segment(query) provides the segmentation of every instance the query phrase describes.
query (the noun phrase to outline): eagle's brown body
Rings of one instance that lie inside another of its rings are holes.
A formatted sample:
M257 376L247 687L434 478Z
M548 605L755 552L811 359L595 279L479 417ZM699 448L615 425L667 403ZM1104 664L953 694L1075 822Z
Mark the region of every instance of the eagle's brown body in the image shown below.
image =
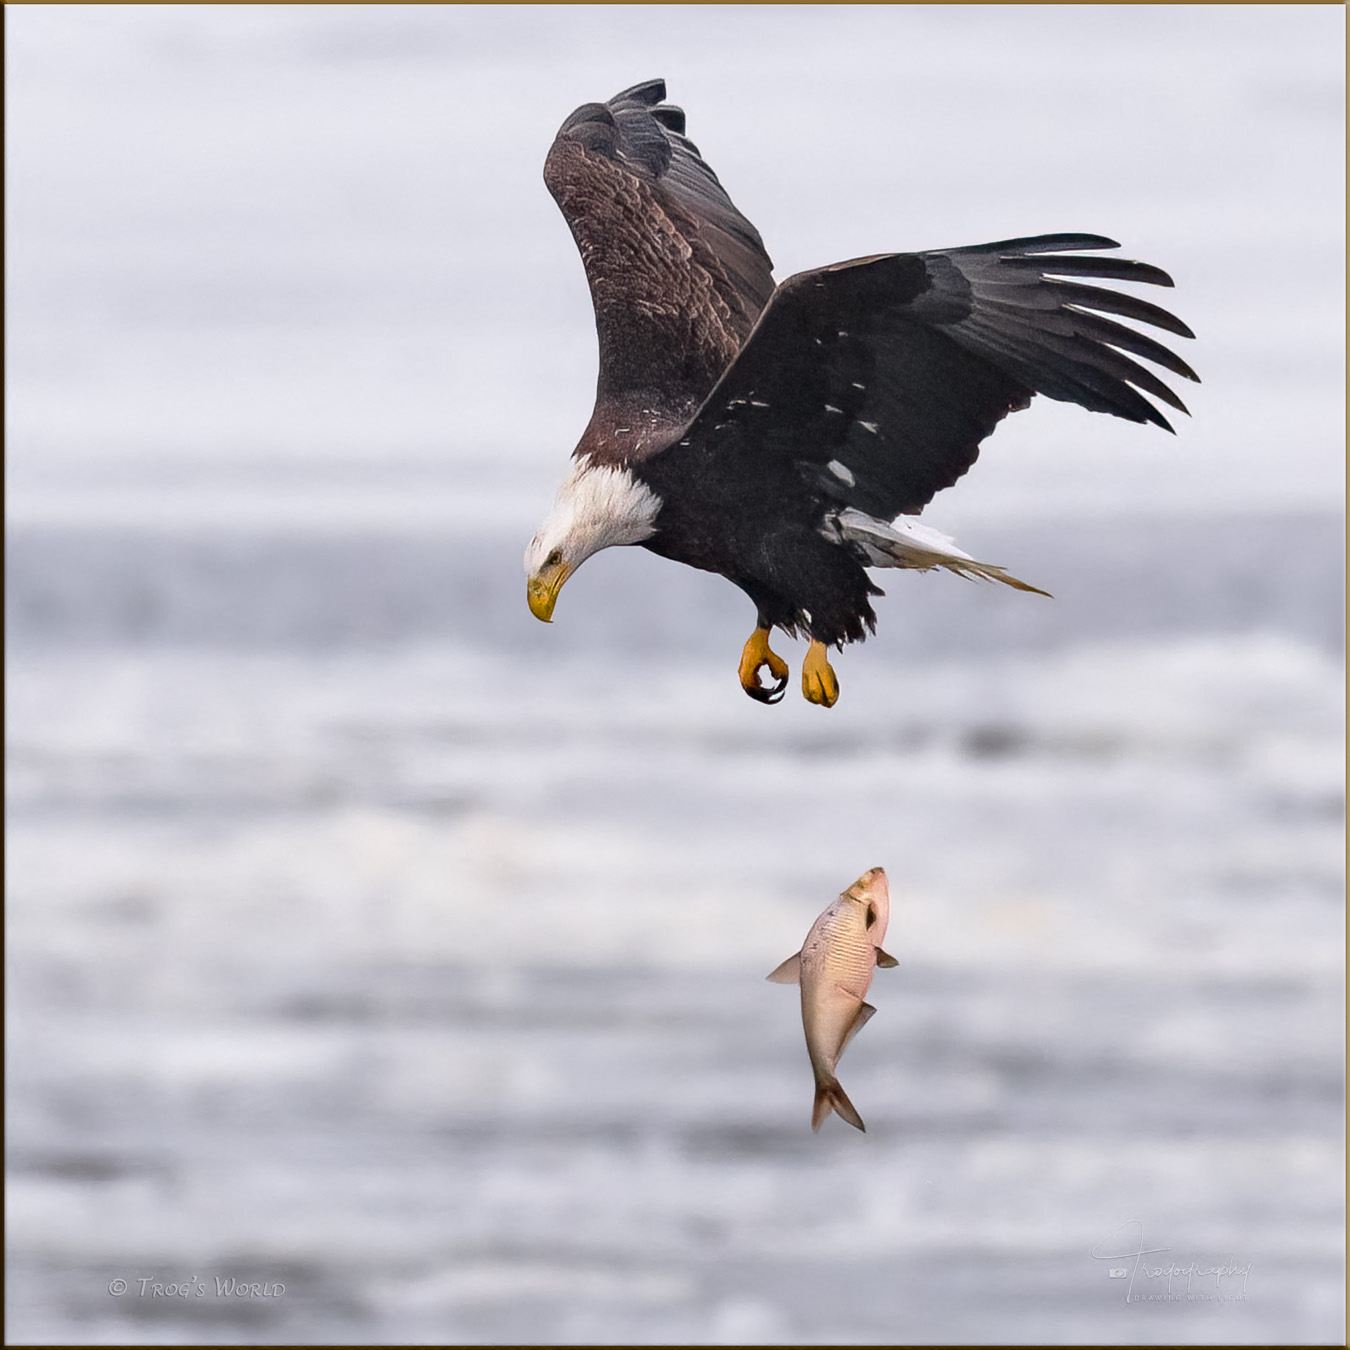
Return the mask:
M773 702L783 688L761 689L757 670L787 671L766 645L772 627L812 639L803 688L812 701L831 704L837 691L824 649L863 639L875 625L867 567L942 567L1034 589L927 536L917 553L888 523L916 513L969 469L997 422L1039 394L1171 430L1166 419L1140 391L1184 412L1173 391L1134 357L1194 380L1188 364L1145 333L1104 316L1112 313L1186 337L1191 330L1168 312L1122 292L1081 284L1080 277L1172 285L1159 268L1081 253L1117 246L1099 235L1054 235L917 254L878 254L801 273L775 286L764 244L684 133L684 113L664 103L664 83L653 80L571 114L545 160L545 180L577 240L594 304L600 358L595 409L574 451L577 466L527 555L531 609L547 620L565 578L595 549L627 542L731 579L756 603L758 627L742 658L741 683L754 697Z

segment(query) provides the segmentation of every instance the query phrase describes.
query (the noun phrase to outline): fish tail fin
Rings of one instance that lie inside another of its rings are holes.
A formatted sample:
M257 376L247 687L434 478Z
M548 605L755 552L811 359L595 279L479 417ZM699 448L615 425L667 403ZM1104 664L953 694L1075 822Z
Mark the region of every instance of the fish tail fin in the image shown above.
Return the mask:
M832 1078L817 1086L813 1107L812 1120L813 1131L818 1131L825 1120L832 1110L848 1123L861 1131L865 1132L865 1125L837 1079Z

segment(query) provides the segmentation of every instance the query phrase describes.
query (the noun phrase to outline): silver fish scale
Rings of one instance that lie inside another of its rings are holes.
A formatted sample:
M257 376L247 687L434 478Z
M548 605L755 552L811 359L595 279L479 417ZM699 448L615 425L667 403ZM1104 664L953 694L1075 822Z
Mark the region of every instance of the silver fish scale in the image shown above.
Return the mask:
M818 918L807 937L802 954L804 987L807 972L825 974L862 998L869 984L874 963L873 950L861 913L854 913L855 907L849 900L832 906Z
M802 950L800 978L802 1016L808 1051L818 1085L832 1078L847 1036L870 983L874 966L873 950L861 909L843 896L813 923Z

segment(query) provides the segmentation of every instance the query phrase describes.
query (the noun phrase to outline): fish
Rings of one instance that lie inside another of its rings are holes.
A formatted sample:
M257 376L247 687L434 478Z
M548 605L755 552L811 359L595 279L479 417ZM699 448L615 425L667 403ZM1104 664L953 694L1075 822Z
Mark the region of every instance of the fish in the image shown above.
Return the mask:
M884 868L876 867L864 873L815 920L800 951L787 959L765 978L770 982L800 985L803 1023L808 1053L815 1078L812 1129L817 1132L832 1110L858 1130L866 1132L864 1123L835 1076L837 1064L848 1044L876 1011L865 999L876 967L893 968L899 963L881 949L889 919L889 888Z

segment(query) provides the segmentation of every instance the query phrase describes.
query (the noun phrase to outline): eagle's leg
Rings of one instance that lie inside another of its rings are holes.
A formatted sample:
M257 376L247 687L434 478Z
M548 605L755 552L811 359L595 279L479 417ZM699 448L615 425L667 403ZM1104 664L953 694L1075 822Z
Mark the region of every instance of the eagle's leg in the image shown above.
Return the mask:
M739 678L745 692L758 701L771 704L779 701L784 696L789 670L788 664L768 647L770 631L767 626L758 626L745 643L738 670ZM770 687L766 688L759 683L758 671L765 666L776 682Z
M827 658L827 649L824 643L812 640L802 666L802 688L804 697L810 702L826 707L832 707L837 700L839 692L838 681Z

